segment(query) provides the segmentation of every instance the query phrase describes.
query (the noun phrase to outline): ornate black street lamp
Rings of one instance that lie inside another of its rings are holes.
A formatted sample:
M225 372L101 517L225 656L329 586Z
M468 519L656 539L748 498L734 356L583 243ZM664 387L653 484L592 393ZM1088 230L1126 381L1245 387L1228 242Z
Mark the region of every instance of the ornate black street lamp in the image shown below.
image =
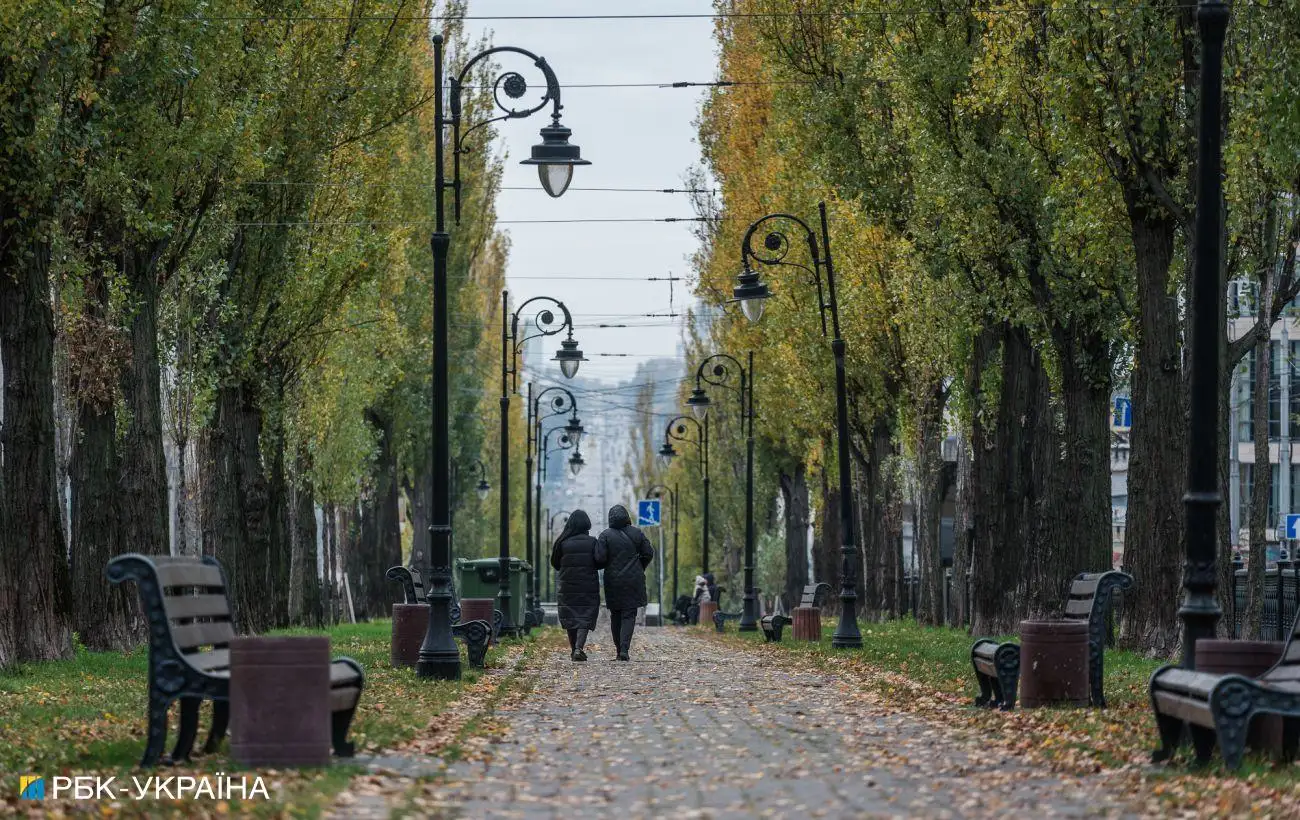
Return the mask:
M546 600L553 601L551 580L553 572L549 562L549 545L553 544L556 536L554 530L554 524L557 517L563 516L562 525L567 522L570 512L566 511L559 511L550 515L549 508L547 510L547 537L548 547L546 569Z
M508 293L502 290L502 331L500 453L501 487L509 488L509 432L510 396L517 391L518 373L518 357L524 345L531 339L556 335L567 330L567 338L553 360L560 362L562 372L568 379L573 377L584 357L573 337L573 318L564 303L549 296L536 296L525 301L513 314L509 313ZM500 501L499 549L500 569L499 605L503 614L502 633L517 634L523 625L513 623L510 608L509 498L507 492L502 492ZM527 491L528 474L525 472L526 508L525 531L530 532L531 496ZM539 304L534 315L520 328L520 320L535 302ZM526 458L531 461L532 450L529 446Z
M576 443L580 437L574 437L569 429L571 425L553 428L539 437L538 445L537 488L538 494L537 507L540 511L541 501L541 487L547 478L549 455L554 450L558 451L576 449ZM538 524L536 559L539 563L535 565L534 582L538 580L537 575L541 570L541 564L549 560L549 552L545 552L542 548L539 517ZM537 625L541 624L541 611L538 594L534 591L533 610L536 616ZM552 448L550 442L551 433L560 433L556 446ZM575 416L571 421L577 421Z
M452 188L455 214L459 222L461 201L460 156L466 150L464 138L494 121L525 118L551 105L552 124L541 129L542 143L534 147L527 164L538 165L543 186L552 197L563 193L575 165L590 164L581 158L579 148L567 142L571 132L560 123L562 107L559 82L546 60L523 49L506 46L489 48L469 59L449 85L450 116L445 116L443 102L444 65L443 36L434 35L434 116L437 129L435 140L435 229L430 239L434 266L432 384L432 498L430 504L430 552L418 561L428 581L429 625L419 653L415 674L420 678L459 679L461 672L459 651L451 632L450 609L452 601L451 530L451 474L448 359L449 341L448 258L451 239L446 227L444 193ZM526 80L517 72L503 72L493 84L495 104L504 114L469 126L463 133L461 91L475 66L497 54L522 55L544 74L545 92L535 105L514 109L505 100L520 100L529 89ZM452 131L453 172L451 180L446 179L444 130L449 125Z
M671 524L673 531L673 555L672 568L673 582L671 603L675 605L678 595L678 582L677 578L678 562L678 508L676 491L663 485L653 485L647 493L654 498L660 498L662 494L667 493L671 507Z
M832 639L834 648L861 648L862 640L857 621L855 565L857 550L855 540L849 450L849 428L845 356L846 346L841 335L835 277L831 253L825 206L824 202L819 204L821 243L819 248L817 235L809 225L797 216L785 213L768 214L751 224L742 241L743 270L732 293L751 322L757 322L762 317L764 300L772 294L760 280L760 274L751 268L751 261L767 266L783 265L800 269L809 274L817 289L823 337L832 335L831 347L835 362L837 429L837 452L840 499L841 556L840 618ZM812 264L812 268L786 259L791 247L790 241L780 227L781 222L795 224L803 231ZM761 228L771 223L776 223L765 235L761 249L754 248L753 239ZM830 334L825 320L828 311L831 318ZM825 289L820 275L825 270Z
M544 559L541 541L541 507L542 459L541 455L534 470L534 455L542 449L542 422L546 418L569 413L571 418L562 429L575 447L585 432L576 414L577 404L572 392L561 386L546 387L534 397L532 382L528 387L527 423L528 441L525 478L527 559L534 569L528 597L528 611L534 612L536 625L540 625L540 585L541 563ZM535 474L535 492L528 487L528 479Z
M1196 226L1194 261L1189 289L1191 314L1187 489L1185 501L1183 602L1179 612L1184 627L1183 666L1194 670L1196 641L1213 638L1221 612L1216 599L1216 515L1221 502L1217 462L1219 426L1220 335L1223 331L1225 306L1221 265L1222 218L1221 205L1223 43L1230 10L1221 0L1200 0L1196 13L1201 41L1199 89Z
M658 453L660 460L666 467L678 453L671 442L674 440L697 445L698 460L703 480L702 573L709 573L709 528L710 505L709 444L709 426L707 414L702 422L690 416L682 415L670 420L665 429L665 439ZM688 428L687 423L694 425L696 432L696 438L686 436Z
M744 593L741 619L738 625L738 632L758 631L757 595L753 583L755 552L755 540L753 516L754 421L755 417L754 398L754 370L753 351L748 354L747 367L728 354L722 353L713 354L702 361L697 369L696 386L687 402L698 419L706 419L711 402L702 383L737 390L741 405L742 425L747 422L746 443L746 510L744 568ZM739 386L732 385L733 373L728 364L734 367Z

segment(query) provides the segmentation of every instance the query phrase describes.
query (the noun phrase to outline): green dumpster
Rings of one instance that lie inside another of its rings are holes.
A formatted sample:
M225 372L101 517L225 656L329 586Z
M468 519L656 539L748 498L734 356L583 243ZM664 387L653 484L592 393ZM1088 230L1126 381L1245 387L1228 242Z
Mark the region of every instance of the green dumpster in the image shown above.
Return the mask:
M500 572L501 562L497 557L476 559L457 559L458 593L463 598L498 598L500 591ZM524 560L511 557L510 562L510 611L508 620L516 628L522 628L532 570L531 566Z

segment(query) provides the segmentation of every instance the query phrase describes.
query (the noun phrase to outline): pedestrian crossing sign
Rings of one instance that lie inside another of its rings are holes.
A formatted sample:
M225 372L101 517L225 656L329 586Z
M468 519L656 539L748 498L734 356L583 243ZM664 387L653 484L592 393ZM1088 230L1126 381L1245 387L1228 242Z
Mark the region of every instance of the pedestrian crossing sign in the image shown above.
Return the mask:
M641 527L654 526L660 526L660 521L661 505L660 500L656 499L638 500L638 518L637 525Z

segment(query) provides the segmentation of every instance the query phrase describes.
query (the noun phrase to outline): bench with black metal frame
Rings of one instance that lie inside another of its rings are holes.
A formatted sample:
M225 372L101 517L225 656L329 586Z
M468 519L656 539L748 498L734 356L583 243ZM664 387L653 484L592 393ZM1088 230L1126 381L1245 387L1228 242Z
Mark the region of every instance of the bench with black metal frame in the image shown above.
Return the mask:
M1286 762L1294 761L1300 744L1300 616L1298 612L1278 663L1255 679L1235 674L1223 675L1189 670L1174 666L1165 666L1153 673L1149 685L1152 705L1162 745L1152 755L1153 762L1162 762L1171 758L1186 738L1190 734L1197 764L1209 762L1217 740L1224 761L1229 770L1238 768L1243 758L1251 720L1258 714L1275 714L1283 717L1282 756Z
M760 626L767 642L781 642L783 628L793 623L792 617L780 614L766 616L760 619ZM818 599L824 589L826 594L831 593L829 584L822 582L806 585L802 590L799 608L819 608Z
M1065 621L1086 621L1088 625L1089 665L1089 692L1091 705L1105 708L1104 687L1104 652L1107 635L1107 620L1115 592L1130 588L1134 582L1131 576L1118 570L1098 573L1081 573L1072 580L1067 596L1062 617ZM1013 642L1000 642L987 638L976 641L971 650L971 659L980 692L975 701L975 706L1011 710L1015 707L1020 669L1020 646Z
M203 752L215 752L227 732L229 720L230 657L229 642L237 636L225 573L215 557L148 556L132 553L114 557L104 568L109 583L135 582L149 629L148 724L145 749L140 765L148 768L161 761L166 743L168 710L173 702L180 702L180 722L177 740L167 763L189 759L198 730L199 709L203 700L213 701L213 722ZM330 663L331 734L334 753L340 757L352 757L355 747L346 739L364 684L364 670L355 660L341 656Z

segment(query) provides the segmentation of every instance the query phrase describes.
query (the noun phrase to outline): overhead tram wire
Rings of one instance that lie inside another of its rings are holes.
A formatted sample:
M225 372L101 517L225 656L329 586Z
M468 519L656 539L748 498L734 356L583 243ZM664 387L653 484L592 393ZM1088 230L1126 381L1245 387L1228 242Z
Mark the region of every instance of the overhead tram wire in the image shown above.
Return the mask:
M352 24L371 22L390 24L402 22L497 21L612 21L821 18L827 19L878 18L893 16L920 16L954 14L953 9L936 6L922 8L901 6L888 9L790 12L745 12L528 15L491 15L471 14L451 16L425 15L196 15L187 17L192 22L326 22ZM1049 10L1055 13L1158 10L1165 11L1196 9L1196 3L1188 3L1158 6L1150 2L1098 4L1084 3L1052 7L1045 4L1034 7L995 9L981 9L980 13L995 14L1030 13ZM1255 4L1246 0L1239 5L1248 7Z
M431 220L404 221L369 220L353 221L314 221L309 220L288 222L243 222L223 223L229 227L379 227L419 227L433 225ZM547 219L495 220L496 225L521 224L584 224L607 223L677 223L716 222L730 217L666 217L664 218L583 218Z

